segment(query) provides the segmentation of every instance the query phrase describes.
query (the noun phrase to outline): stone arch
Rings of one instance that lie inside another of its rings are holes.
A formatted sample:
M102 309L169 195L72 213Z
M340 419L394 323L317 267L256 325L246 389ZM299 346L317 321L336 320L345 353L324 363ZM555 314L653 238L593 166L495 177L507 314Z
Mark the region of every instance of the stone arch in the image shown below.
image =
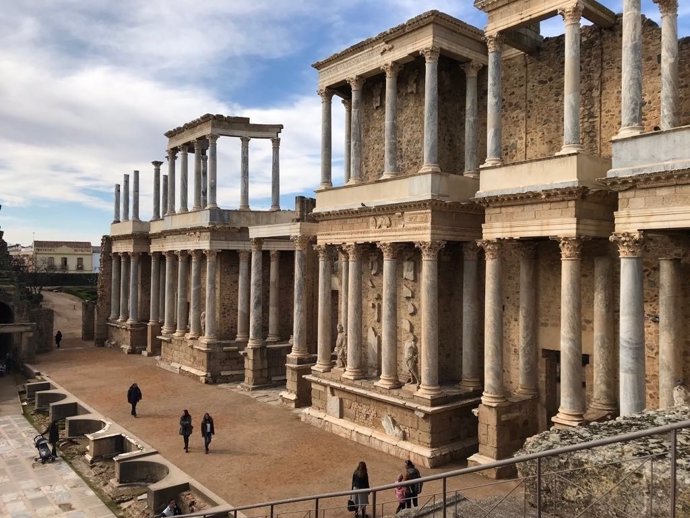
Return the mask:
M0 301L0 324L9 324L14 323L14 313L10 305ZM7 353L11 351L13 342L13 336L11 333L7 334L0 333L0 358L4 358Z

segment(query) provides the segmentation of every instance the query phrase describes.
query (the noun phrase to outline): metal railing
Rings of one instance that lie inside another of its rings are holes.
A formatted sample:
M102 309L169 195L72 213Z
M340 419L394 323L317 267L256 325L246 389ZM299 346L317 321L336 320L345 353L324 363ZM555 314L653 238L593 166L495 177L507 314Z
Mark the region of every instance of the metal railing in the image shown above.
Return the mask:
M380 495L397 487L440 481L441 491L428 496L421 507L414 508L409 516L432 516L436 518L448 518L449 506L453 516L466 516L458 514L458 504L475 511L471 516L518 516L514 499L520 489L524 491L521 516L541 518L547 516L547 507L556 508L562 500L564 491L557 492L559 483L572 492L586 492L592 498L585 508L570 516L592 516L593 510L604 506L608 508L608 516L665 516L676 518L678 495L677 481L678 431L690 428L690 419L680 422L530 454L407 481L388 484L366 489L341 491L302 497L290 498L255 504L213 509L184 515L189 518L216 516L263 518L319 518L351 516L350 512L344 512L344 501L355 494L367 493L371 498L371 513L368 518L384 517L386 508L398 502L394 500L383 500ZM617 459L611 462L588 465L583 467L544 471L545 460L566 454L614 444L626 443L637 439L667 434L669 443L668 449L646 455ZM579 471L600 469L610 466L622 466L627 463L639 463L635 468L628 468L626 475L596 496L573 481L573 474ZM454 489L447 487L451 479L488 470L513 467L528 462L536 462L535 474L507 480L493 480ZM648 470L650 483L646 494L639 495L643 500L641 505L635 502L635 513L617 508L606 498L628 481L640 476L643 470ZM668 499L665 493L656 507L653 493L659 490L653 464L661 459L670 464ZM509 489L496 491L497 496L488 504L483 505L464 496L478 490L487 491L508 484ZM545 494L544 481L551 478L550 495ZM508 500L512 514L507 515L504 508L499 507ZM340 499L337 506L324 505L328 500ZM663 507L668 514L658 514ZM308 506L295 506L309 501ZM527 497L533 494L533 502ZM533 493L530 484L535 484ZM495 511L502 514L493 515Z

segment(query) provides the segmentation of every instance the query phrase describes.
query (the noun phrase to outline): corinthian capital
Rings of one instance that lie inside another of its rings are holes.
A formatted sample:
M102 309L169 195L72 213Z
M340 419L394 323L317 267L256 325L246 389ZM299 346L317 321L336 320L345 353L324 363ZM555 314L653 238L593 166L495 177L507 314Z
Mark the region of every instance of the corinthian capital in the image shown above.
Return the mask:
M659 7L660 12L662 16L677 15L678 9L678 0L653 0Z
M629 257L641 257L642 253L643 240L644 238L643 232L633 232L615 233L610 236L609 240L617 244L619 252L620 258Z
M290 237L294 244L295 250L302 251L306 250L307 247L312 238L311 236L305 235L295 235Z
M250 241L251 250L254 251L261 251L262 249L263 243L263 239L259 238L251 238Z
M355 243L347 243L343 245L343 248L347 254L350 261L355 261L361 259L363 253L364 247Z
M476 242L471 241L463 243L462 247L463 255L464 259L470 261L477 261L479 253L479 248Z
M377 243L377 247L382 251L385 260L392 260L396 259L398 253L399 253L401 246L397 243L383 243L379 242L381 243Z
M582 252L583 239L578 237L562 237L556 238L558 242L561 253L561 260L574 259L580 259Z
M499 33L493 33L491 34L486 34L485 38L487 46L489 52L502 52L502 46L504 41L504 37Z
M441 240L437 241L419 242L415 243L415 247L421 251L422 257L425 260L435 260L437 257L439 251L445 246L446 242Z
M563 18L566 25L576 24L580 24L581 19L584 8L584 4L582 0L575 0L573 3L567 6L560 8L558 12Z
M332 89L328 88L322 88L317 90L318 95L320 96L323 103L330 102L332 98L334 93Z
M484 250L485 256L487 260L496 259L500 259L501 253L501 243L497 240L477 240L476 242L478 246Z
M440 48L436 46L431 46L420 50L420 54L424 56L426 62L437 62L439 58L440 54Z
M332 253L333 249L331 245L321 244L316 244L312 247L317 253L320 260L327 261L332 260Z
M470 61L461 65L466 77L477 77L479 72L484 65L480 63L475 61Z
M349 78L346 80L347 82L350 86L352 90L361 90L362 87L365 81L364 77L359 76L356 76Z
M394 62L390 62L383 65L381 67L385 74L386 78L391 78L397 75L401 68L400 64Z

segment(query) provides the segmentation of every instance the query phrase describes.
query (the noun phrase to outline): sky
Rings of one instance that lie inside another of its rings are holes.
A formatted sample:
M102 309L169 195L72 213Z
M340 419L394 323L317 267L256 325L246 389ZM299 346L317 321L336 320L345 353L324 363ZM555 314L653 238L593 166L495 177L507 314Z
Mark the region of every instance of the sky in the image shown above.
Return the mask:
M163 133L207 113L250 117L252 122L284 125L281 144L281 208L293 209L295 195L311 195L320 178L320 99L316 93L317 74L310 64L431 9L438 9L482 29L487 18L467 0L215 0L197 4L175 0L0 0L0 226L8 243L30 244L34 240L82 240L98 245L113 219L113 189L125 173L140 169L140 219L147 220L152 217L153 160L163 160L167 141ZM239 203L240 140L225 138L218 142L218 205L235 209ZM262 210L270 206L271 143L267 139L250 142L250 207ZM344 113L341 103L333 102L333 158L334 184L341 180ZM690 2L681 1L678 30L682 37L690 34ZM542 23L542 35L562 34L562 21L558 18ZM643 13L658 22L658 10L651 0L642 0ZM614 12L621 12L623 0L602 0Z

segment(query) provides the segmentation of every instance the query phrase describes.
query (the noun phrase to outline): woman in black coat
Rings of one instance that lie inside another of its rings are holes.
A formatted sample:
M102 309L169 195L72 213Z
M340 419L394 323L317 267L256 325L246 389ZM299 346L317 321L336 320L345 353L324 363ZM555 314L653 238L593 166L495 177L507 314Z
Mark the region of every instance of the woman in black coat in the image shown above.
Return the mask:
M192 433L193 429L192 421L192 417L186 409L185 409L182 414L179 421L180 428L178 433L183 436L184 446L185 452L188 452L189 442L189 437Z
M215 433L213 418L207 413L205 413L202 420L201 425L201 430L202 436L204 440L205 453L208 454L209 452L209 446L211 442L212 437Z
M366 465L364 461L360 461L352 476L352 489L362 489L370 487ZM365 492L363 493L353 494L352 499L356 507L355 516L356 517L366 518L366 507L368 504L368 498L369 492Z

